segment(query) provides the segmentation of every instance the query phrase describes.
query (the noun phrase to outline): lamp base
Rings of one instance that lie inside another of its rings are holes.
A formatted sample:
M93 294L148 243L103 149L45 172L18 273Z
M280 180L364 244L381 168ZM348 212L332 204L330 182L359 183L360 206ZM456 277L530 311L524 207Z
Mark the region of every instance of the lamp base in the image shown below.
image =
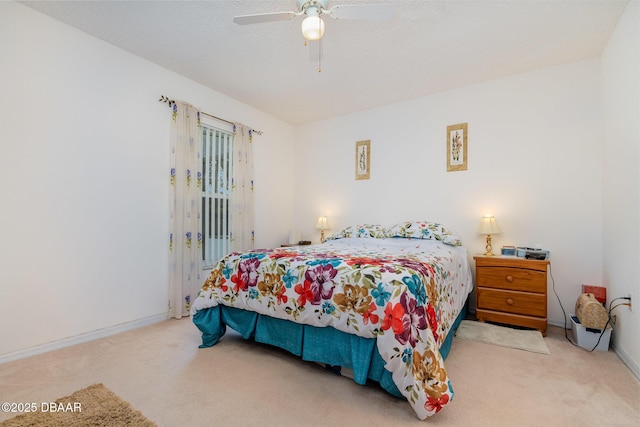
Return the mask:
M496 255L492 253L492 246L491 235L487 235L486 240L486 248L485 246L486 251L484 254L484 256L492 256Z

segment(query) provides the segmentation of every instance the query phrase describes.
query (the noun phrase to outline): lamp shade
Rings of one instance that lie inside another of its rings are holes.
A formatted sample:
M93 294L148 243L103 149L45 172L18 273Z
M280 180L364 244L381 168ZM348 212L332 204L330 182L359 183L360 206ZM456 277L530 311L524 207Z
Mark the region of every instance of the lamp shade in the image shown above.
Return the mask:
M324 35L325 27L324 21L318 16L307 16L303 21L301 27L304 38L308 40L319 40Z
M319 217L316 227L317 229L322 230L327 230L328 228L328 221L326 217L324 216L320 216L322 217Z
M499 234L502 232L496 221L495 217L491 216L485 216L481 218L481 222L478 228L477 232L478 234L489 235Z

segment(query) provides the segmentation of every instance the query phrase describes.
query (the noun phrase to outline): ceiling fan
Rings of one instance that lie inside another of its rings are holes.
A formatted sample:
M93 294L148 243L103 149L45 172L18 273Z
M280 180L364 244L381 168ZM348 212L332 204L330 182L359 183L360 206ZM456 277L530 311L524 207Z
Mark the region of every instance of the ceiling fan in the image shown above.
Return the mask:
M374 5L370 4L344 5L338 5L328 8L328 0L297 0L298 11L275 12L237 16L233 19L235 23L242 25L293 19L304 14L305 18L302 23L302 33L306 40L320 40L324 34L324 23L321 18L324 14L335 19L370 20L381 20L390 19L394 14L394 8L390 5Z

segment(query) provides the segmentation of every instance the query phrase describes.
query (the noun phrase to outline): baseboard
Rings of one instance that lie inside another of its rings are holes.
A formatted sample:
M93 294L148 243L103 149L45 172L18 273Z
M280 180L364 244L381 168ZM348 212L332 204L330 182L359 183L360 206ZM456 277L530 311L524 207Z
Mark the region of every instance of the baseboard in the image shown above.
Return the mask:
M0 364L1 364L47 352L91 341L146 326L163 321L168 319L168 312L128 322L93 331L40 345L17 351L0 355Z
M615 339L612 342L612 349L620 359L627 367L638 380L640 380L640 369L637 363L635 363L633 359L631 359L627 353L616 344Z
M569 319L567 319L566 325L564 320L548 319L547 324L553 326L559 327L565 329L565 328L570 330L571 328L571 324Z

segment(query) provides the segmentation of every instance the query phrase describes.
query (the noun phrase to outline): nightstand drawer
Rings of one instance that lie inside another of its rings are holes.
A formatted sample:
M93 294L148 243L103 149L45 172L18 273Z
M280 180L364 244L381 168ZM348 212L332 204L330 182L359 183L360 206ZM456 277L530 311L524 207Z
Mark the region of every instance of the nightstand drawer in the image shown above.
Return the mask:
M544 272L519 268L505 267L478 267L476 271L476 282L478 287L487 286L494 288L515 290L542 293L546 293L546 271Z
M546 294L538 294L514 291L510 291L478 287L477 292L477 305L478 309L485 309L532 316L546 317Z

